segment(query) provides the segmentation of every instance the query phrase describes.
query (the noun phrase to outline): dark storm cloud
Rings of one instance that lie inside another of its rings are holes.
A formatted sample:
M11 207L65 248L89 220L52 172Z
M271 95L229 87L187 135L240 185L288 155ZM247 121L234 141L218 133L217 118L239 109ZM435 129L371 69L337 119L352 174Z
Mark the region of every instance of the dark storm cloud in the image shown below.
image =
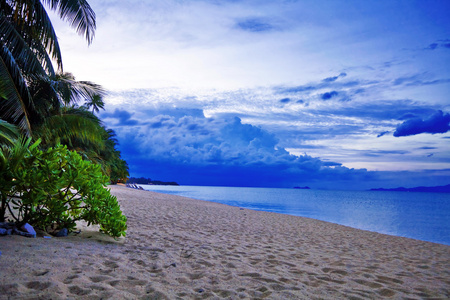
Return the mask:
M125 110L117 109L112 113L105 112L101 114L102 119L103 118L112 118L117 120L117 123L114 125L127 126L131 126L139 124L140 123L136 120L130 118L132 117L134 113L131 113Z
M432 43L426 48L424 49L430 50L434 50L439 48L450 49L450 39L445 39L447 40L439 40L433 43Z
M330 91L332 92L327 92L322 94L321 97L322 100L330 100L330 99L335 97L338 96L339 93L335 91Z
M168 110L165 115L154 115L149 110L146 125L132 127L122 126L114 127L120 139L120 149L128 162L133 176L149 176L163 180L174 180L184 184L226 185L241 186L294 186L306 181L319 183L324 180L354 180L358 178L377 177L371 173L364 170L356 170L347 168L336 162L326 161L306 155L292 155L279 145L279 140L275 135L259 127L244 123L238 118L206 118L202 116L191 116L187 115L180 117L171 116ZM116 111L108 116L124 116L131 117L122 111Z
M450 114L446 113L444 114L440 109L433 114L427 118L423 119L418 117L409 119L397 126L394 136L398 137L414 135L424 133L432 133L430 134L444 133L450 130Z

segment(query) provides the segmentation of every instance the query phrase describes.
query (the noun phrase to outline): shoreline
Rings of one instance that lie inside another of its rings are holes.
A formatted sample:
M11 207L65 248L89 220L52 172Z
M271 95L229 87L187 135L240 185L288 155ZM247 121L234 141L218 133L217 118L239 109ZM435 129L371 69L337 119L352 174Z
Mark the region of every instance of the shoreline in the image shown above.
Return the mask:
M41 238L31 239L16 236L0 237L0 299L33 299L40 298L65 299L69 298L86 299L253 299L323 299L352 298L356 299L405 298L450 298L450 246L356 229L342 225L301 217L239 208L218 203L147 191L136 190L120 186L109 186L113 195L117 197L124 213L128 218L127 237L117 241L85 226L81 235L48 239Z
M404 219L411 223L402 228L390 227L390 224L379 223L375 226L372 225L378 222L376 219L369 219L377 216L369 216L368 223L364 223L366 219L363 222L360 216L356 215L356 222L352 222L353 218L349 216L341 218L331 215L325 210L325 217L319 213L315 212L313 216L309 216L302 211L303 208L292 206L294 210L278 209L267 206L263 204L271 204L276 202L267 202L267 199L261 201L261 206L255 206L253 201L248 201L246 197L244 201L240 201L234 194L228 198L221 198L221 194L215 198L214 193L207 193L209 198L205 198L205 193L199 192L196 188L210 188L251 189L267 189L294 190L294 189L278 188L250 187L192 186L183 186L188 188L187 190L183 190L181 185L181 192L174 189L155 189L146 185L138 185L138 188L163 194L184 196L198 200L220 203L236 207L261 211L279 213L285 215L297 216L306 218L310 218L357 229L400 237L403 237L450 246L450 241L445 232L449 232L448 226L441 231L436 230L436 223L433 230L429 224L418 225L417 223L409 220L414 220L413 216ZM375 191L342 191L320 190L310 190L314 193L317 191L321 192L356 193L363 192L361 193L371 192L380 193ZM282 204L287 207L292 204L288 202ZM421 228L426 227L425 231L418 230L415 228ZM440 236L435 233L440 231ZM329 194L327 198L333 198ZM442 207L440 211L446 211ZM438 223L440 229L442 223ZM425 216L429 219L429 214ZM445 195L447 193L438 193ZM211 199L217 199L219 200L209 200Z

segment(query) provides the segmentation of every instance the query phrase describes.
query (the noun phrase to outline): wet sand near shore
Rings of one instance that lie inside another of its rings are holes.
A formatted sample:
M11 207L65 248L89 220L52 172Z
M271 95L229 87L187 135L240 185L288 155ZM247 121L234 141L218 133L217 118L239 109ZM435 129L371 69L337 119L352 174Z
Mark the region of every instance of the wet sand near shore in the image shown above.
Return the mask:
M450 246L369 232L307 218L251 210L182 197L132 189L121 186L111 186L111 192L117 196L128 221L127 237L116 240L97 232L95 228L82 227L82 234L61 238L26 238L18 236L0 236L0 299L381 299L425 299L450 299Z

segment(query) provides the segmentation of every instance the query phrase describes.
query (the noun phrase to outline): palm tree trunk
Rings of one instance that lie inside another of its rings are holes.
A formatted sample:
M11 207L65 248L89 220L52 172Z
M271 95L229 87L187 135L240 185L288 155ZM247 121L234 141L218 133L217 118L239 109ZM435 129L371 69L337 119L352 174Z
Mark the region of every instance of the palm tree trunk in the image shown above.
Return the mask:
M3 193L1 193L1 199L0 216L0 222L5 222L5 216L7 200L7 195Z

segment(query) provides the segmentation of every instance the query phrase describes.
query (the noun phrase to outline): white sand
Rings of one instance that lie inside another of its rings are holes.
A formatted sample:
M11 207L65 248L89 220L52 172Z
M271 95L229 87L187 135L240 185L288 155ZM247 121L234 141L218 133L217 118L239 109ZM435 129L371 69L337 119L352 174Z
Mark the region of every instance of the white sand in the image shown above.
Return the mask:
M112 193L117 196L128 219L127 237L118 241L84 227L82 234L65 238L31 239L18 236L0 237L0 299L261 299L336 299L340 298L363 299L398 298L421 299L425 298L450 299L450 247L443 245L374 233L311 219L242 209L214 203L126 188L122 186L112 186Z

